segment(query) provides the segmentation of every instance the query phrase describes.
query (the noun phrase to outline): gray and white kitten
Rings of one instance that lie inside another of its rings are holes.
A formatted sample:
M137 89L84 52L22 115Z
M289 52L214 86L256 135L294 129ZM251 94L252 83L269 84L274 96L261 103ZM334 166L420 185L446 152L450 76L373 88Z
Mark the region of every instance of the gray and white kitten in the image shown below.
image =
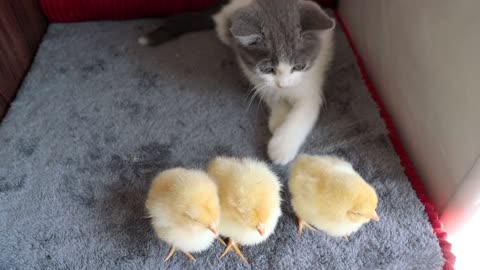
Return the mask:
M323 87L327 69L333 54L333 31L335 23L315 2L303 0L232 0L213 17L217 34L221 41L232 48L236 54L241 68L258 93L270 109L269 128L273 135L268 145L268 156L276 164L284 165L294 159L316 122L323 102Z

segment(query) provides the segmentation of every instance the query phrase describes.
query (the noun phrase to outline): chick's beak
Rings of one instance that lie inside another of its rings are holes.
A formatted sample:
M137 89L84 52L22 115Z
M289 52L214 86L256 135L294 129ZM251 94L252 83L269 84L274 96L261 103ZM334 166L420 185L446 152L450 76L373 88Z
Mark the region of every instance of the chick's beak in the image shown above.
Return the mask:
M376 212L374 212L373 217L372 215L371 219L378 222L380 219Z
M265 235L265 225L263 223L259 223L256 227L257 230L262 237Z
M208 227L208 228L215 236L219 236L218 235L217 225L215 223L211 223Z

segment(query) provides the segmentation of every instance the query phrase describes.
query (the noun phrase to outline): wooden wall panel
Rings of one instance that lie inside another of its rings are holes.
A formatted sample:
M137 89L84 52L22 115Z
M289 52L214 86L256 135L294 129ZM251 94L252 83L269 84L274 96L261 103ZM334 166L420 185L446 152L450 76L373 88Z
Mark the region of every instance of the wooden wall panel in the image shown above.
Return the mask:
M0 0L0 95L6 103L10 103L13 99L25 75L29 68L39 43L44 35L47 25L47 21L40 9L38 0Z
M6 101L0 96L0 121L6 112L7 108L7 106L8 106Z

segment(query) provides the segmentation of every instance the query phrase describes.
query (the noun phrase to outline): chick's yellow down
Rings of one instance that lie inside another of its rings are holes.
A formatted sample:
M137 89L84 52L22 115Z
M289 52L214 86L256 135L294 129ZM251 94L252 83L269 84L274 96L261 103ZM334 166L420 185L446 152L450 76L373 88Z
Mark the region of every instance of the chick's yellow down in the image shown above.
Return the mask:
M273 173L265 163L247 158L242 159L226 157L219 157L210 162L208 169L209 174L217 184L218 188L221 209L222 213L219 226L219 232L221 235L229 238L228 244L221 256L222 258L231 248L235 251L243 261L247 262L237 245L254 245L265 241L274 231L278 220L281 215L281 198L280 194L281 186L277 176Z
M151 185L146 202L146 207L156 234L160 239L168 243L171 247L170 251L165 260L166 261L171 258L177 249L184 253L192 260L196 260L189 252L199 252L207 249L212 243L218 234L217 229L220 216L220 208L216 184L206 173L198 170L190 170L182 168L174 168L162 172L155 177Z
M302 155L292 164L289 186L292 197L291 201L294 210L299 220L299 234L305 225L310 228L314 227L332 236L341 236L345 237L358 230L363 224L372 220L380 220L376 212L378 200L376 192L353 168L350 163L333 156L322 156Z

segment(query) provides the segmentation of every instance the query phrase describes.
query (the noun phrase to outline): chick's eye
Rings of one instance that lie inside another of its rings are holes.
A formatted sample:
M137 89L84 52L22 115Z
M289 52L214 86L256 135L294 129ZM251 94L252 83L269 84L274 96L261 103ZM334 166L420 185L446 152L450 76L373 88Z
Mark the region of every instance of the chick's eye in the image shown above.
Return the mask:
M199 221L191 215L189 214L185 214L184 212L183 216L188 219L194 222L199 223Z
M304 64L299 64L295 65L292 69L292 72L297 71L301 71L305 69L306 65Z
M203 225L201 222L196 219L192 218L191 219L192 221L198 224Z

